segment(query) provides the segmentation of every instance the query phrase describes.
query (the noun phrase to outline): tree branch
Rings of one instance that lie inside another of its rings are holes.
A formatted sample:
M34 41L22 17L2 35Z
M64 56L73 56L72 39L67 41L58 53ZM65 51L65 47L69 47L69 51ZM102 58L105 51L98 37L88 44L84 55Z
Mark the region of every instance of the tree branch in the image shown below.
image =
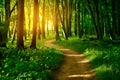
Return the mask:
M18 2L17 0L15 4L13 7L10 12L10 16L11 15L13 11L14 11L16 6L17 6Z

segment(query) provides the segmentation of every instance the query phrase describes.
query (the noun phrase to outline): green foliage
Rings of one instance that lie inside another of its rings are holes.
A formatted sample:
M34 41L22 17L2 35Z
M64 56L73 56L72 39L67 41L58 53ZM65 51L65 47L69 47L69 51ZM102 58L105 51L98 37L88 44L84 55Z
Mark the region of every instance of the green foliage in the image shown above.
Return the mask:
M91 21L91 17L88 15L85 16L84 24L83 24L85 29L92 30L94 29L93 25Z
M86 50L85 55L88 56L89 60L90 59L96 73L97 73L98 79L99 80L119 80L120 72L120 65L119 67L120 61L119 62L120 57L119 54L120 56L120 48L116 47L112 45L108 48L101 48L103 47L99 48L95 48Z
M96 73L98 79L96 80L119 80L120 72L120 60L119 62L120 58L120 49L118 45L112 44L105 44L104 42L94 41L83 41L79 40L76 38L71 38L67 41L57 41L53 43L55 43L62 46L67 47L74 50L84 53L86 56L87 57L90 59L90 62L93 67L93 68Z
M0 0L0 9L3 5L3 0Z
M14 48L12 49L4 49L0 48L0 53L2 53L2 59L0 58L2 60L0 60L2 64L1 63L2 67L0 67L0 80L24 80L22 79L29 80L50 80L51 76L51 72L52 70L57 68L59 66L60 62L62 59L62 53L54 49L46 47L40 47L40 49L30 50L32 49L18 51L18 50Z

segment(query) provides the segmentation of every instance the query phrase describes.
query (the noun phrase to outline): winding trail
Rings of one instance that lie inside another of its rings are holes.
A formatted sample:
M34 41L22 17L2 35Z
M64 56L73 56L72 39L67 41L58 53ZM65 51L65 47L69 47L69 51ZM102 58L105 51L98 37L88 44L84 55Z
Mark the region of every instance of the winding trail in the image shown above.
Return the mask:
M47 46L56 48L60 50L64 53L64 57L63 61L61 65L57 70L53 72L53 79L56 80L96 80L95 74L92 69L89 63L89 60L85 58L85 57L84 55L77 52L69 49L67 48L66 48L53 44L52 43L53 40L49 40L45 42L46 47Z

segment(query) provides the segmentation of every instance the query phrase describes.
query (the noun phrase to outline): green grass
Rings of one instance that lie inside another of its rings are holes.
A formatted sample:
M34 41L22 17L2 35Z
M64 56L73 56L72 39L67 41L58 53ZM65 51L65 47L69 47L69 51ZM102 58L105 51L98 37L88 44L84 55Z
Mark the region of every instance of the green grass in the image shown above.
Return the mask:
M86 40L88 41L82 41L77 38L73 37L75 38L70 38L69 40L57 41L54 42L54 43L62 46L67 47L74 50L79 51L79 52L84 54L86 57L90 59L90 62L93 67L94 71L95 71L97 76L97 80L119 80L120 72L120 49L118 45L111 44L107 44L103 42L96 41L92 41Z
M82 53L83 52L88 48L93 48L99 45L95 42L89 41L82 41L76 37L73 38L69 38L69 40L56 41L52 43L54 43L65 47L67 47L74 50L78 51Z
M62 59L62 57L63 57L61 52L55 49L47 47L40 47L38 48L33 50L31 49L23 50L19 50L15 48L8 49L4 48L0 48L0 80L51 80L51 74L52 70L56 69L59 65Z

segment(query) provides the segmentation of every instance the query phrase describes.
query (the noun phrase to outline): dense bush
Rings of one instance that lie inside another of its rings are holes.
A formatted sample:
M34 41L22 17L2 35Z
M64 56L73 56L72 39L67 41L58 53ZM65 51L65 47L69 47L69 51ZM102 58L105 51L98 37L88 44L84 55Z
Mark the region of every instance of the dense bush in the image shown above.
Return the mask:
M2 66L0 66L0 80L25 80L23 79L28 80L50 80L51 76L51 71L59 66L60 62L62 59L62 53L52 48L44 47L40 47L40 49L36 49L32 50L31 49L23 50L19 50L18 52L18 50L14 48L15 49L10 49L0 48L0 55L2 55L2 58L0 58L0 62Z

